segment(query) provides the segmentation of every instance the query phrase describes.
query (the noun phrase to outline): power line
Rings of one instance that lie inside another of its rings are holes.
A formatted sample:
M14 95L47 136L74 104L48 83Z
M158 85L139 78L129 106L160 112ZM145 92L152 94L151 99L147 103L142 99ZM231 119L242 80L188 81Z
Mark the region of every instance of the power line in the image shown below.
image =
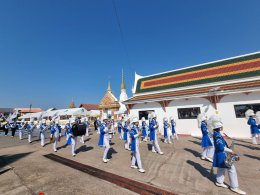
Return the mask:
M115 0L112 0L112 2L115 14L117 21L118 26L119 28L121 40L123 47L126 57L126 61L129 63L127 63L129 67L133 70L134 70L130 64L129 61L129 58L130 60L127 48L126 43L124 36L123 29L122 31L122 26L120 20L119 13L118 15L118 10L116 6Z

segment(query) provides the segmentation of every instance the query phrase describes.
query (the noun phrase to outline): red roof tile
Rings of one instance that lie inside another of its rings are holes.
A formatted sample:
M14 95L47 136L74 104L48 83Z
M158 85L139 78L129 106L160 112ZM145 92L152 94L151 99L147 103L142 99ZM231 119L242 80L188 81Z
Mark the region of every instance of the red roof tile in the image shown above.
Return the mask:
M80 104L79 108L80 107L84 107L87 111L94 110L98 110L98 105L96 104Z

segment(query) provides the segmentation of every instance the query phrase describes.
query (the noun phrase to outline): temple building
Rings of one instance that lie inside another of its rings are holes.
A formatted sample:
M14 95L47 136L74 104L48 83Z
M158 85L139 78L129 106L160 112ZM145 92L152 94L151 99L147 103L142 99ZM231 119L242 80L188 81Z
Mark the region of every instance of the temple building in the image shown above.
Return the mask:
M128 98L126 91L126 89L124 79L124 75L122 71L122 76L121 91L119 100L116 98L111 89L110 83L108 84L108 88L98 107L98 108L100 111L100 117L104 116L103 115L103 113L105 113L109 116L113 116L115 120L116 120L123 115L127 113L127 109L125 105L122 102L127 100Z
M260 111L260 52L249 54L202 64L147 76L135 75L135 81L133 91L133 96L124 102L128 109L131 115L139 116L139 120L143 117L147 118L148 114L153 111L157 113L160 132L163 132L163 117L174 117L177 125L176 128L178 134L184 134L188 135L201 136L201 132L196 118L199 113L205 113L208 117L213 114L217 114L221 116L224 126L224 131L229 137L243 138L247 138L251 137L250 128L247 123L244 113L249 108L255 111Z

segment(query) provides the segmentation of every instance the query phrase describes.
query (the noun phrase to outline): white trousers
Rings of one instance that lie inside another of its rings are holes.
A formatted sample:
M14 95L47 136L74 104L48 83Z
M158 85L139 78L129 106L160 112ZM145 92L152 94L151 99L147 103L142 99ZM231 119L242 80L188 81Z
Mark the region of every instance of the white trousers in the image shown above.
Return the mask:
M125 142L125 149L130 150L130 143L131 141L129 133L127 133L127 140Z
M45 144L45 132L41 132L40 135L41 142L41 146L44 146Z
M137 151L133 152L132 161L132 165L133 167L136 163L137 161L138 168L141 169L142 169L142 166L140 156L139 148L137 147L136 146L136 150Z
M106 159L107 159L107 155L110 148L109 142L109 138L108 137L104 137L104 145L105 149L103 155L103 160Z
M155 132L155 136L152 144L152 150L153 152L157 152L160 153L161 152L158 142L157 135Z
M168 137L164 138L164 142L167 143L171 143L171 137L170 133L167 132L167 136Z
M57 151L58 142L59 138L59 136L54 136L53 150L56 151Z
M19 139L22 140L23 138L23 130L19 130Z
M89 128L86 128L86 132L85 136L87 136L88 138L89 134Z
M32 141L32 136L33 132L28 132L28 142L31 143Z
M100 134L100 127L97 127L97 133Z
M80 141L80 142L84 144L85 140L84 142L85 136L86 135L82 135Z
M252 134L252 144L257 144L257 139L256 135L258 136L258 144L260 144L260 133L258 133L254 134Z
M71 143L72 151L72 155L76 155L75 150L76 152L77 138L78 137L71 137Z
M207 158L205 157L212 159L213 159L214 153L214 147L204 147L206 148L201 148L203 149L202 154L201 153L202 158Z
M231 168L218 168L217 171L216 179L218 183L222 184L223 183L225 178L225 173L227 169L228 173L230 183L230 187L232 188L236 188L240 187L238 185L238 180L236 170L234 165L232 165Z

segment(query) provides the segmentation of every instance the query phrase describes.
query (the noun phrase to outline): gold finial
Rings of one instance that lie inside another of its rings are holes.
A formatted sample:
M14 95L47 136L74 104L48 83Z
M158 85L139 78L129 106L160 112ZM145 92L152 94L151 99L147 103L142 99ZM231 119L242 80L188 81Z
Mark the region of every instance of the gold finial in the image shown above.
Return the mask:
M76 108L75 104L72 98L72 101L70 103L69 108Z
M108 84L108 87L107 91L111 91L110 81Z
M121 90L124 89L125 89L124 75L123 68L122 71L122 77Z

